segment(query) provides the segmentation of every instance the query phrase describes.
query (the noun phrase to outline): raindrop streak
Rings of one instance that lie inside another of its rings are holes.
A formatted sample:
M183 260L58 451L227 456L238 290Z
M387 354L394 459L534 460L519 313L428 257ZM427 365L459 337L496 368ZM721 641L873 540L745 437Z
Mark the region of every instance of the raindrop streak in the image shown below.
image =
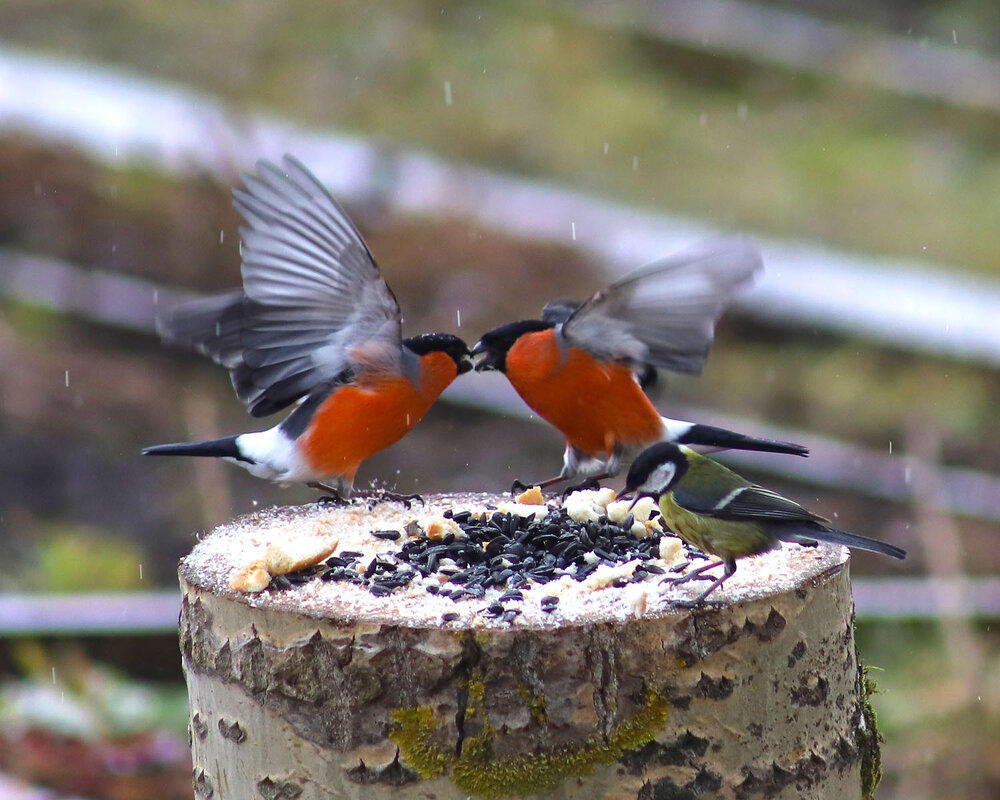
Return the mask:
M139 577L140 581L143 580L143 566L141 562L140 562L138 566L139 572Z
M220 229L220 239L219 237L220 244L224 243L224 229Z
M52 682L55 686L56 682L56 669L54 665L52 668Z
M889 440L888 447L888 452L891 456L892 452L892 442L893 441Z
M445 102L447 106L452 106L452 100L451 81L444 81L444 88Z
M65 370L65 386L68 388L70 384L69 374L69 370Z
M638 169L639 162L639 158L637 155L633 157L632 167L633 171L637 171Z
M605 142L603 147L603 151L606 156L609 152L609 143Z
M957 30L953 28L952 33L953 44L957 45L958 41L957 40Z
M571 222L571 230L572 240L576 242L576 231L575 222Z
M461 327L461 313L460 309L456 309L457 327Z

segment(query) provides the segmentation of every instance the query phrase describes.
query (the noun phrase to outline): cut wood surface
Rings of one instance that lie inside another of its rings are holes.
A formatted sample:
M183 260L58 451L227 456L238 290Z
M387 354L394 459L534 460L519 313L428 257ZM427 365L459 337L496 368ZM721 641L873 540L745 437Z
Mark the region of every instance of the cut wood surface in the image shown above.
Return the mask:
M607 583L560 576L546 583L528 581L515 599L507 585L486 588L481 597L443 597L469 583L451 583L452 565L400 584L385 596L371 592L378 576L411 568L401 550L418 551L430 522L450 512L498 506L483 519L514 512L544 517L552 509L514 506L502 496L428 496L426 505L313 506L264 512L223 527L201 541L181 566L181 645L190 698L195 790L199 798L456 798L478 797L653 798L669 796L851 798L869 797L878 761L877 738L865 709L863 678L856 658L846 549L789 547L740 563L736 578L717 593L716 604L688 610L673 604L699 588L662 586L658 566L678 560L672 537L655 533L628 559L650 569L604 564L626 576ZM361 553L354 582L342 579L344 567L321 565L305 576L253 593L233 591L229 578L267 546L316 537L338 541L336 553ZM455 538L476 547L475 536Z

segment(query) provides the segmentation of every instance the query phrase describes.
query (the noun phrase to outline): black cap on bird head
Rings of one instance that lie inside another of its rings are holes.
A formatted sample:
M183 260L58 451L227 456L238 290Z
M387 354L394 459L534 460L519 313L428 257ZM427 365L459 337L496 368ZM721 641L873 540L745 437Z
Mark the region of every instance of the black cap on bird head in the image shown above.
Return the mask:
M506 355L511 346L524 334L546 330L554 327L554 323L541 320L523 320L497 327L483 335L473 348L471 352L473 356L485 354L476 364L476 371L481 371L493 369L502 372L506 372Z
M426 333L405 339L403 343L408 349L419 356L425 355L431 352L444 352L454 360L459 374L467 372L472 369L473 365L469 359L471 353L466 343L460 338L454 335L445 333Z
M642 451L631 464L626 480L626 485L622 494L635 492L637 497L644 496L658 496L669 490L682 478L689 467L687 457L678 445L672 442L660 442Z

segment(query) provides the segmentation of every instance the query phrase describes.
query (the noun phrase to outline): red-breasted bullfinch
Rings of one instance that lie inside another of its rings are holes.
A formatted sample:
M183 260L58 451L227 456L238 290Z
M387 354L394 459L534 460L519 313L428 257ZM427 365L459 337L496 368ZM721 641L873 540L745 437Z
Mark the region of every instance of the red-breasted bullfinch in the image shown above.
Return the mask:
M237 464L256 476L281 483L301 482L348 499L359 463L405 436L456 376L471 369L467 345L455 335L437 333L401 338L401 310L358 230L322 184L294 157L286 155L281 166L261 160L256 175L244 175L245 189L234 189L234 204L248 224L241 229L243 290L182 303L157 320L163 342L193 349L228 369L238 397L255 417L266 416L299 402L290 415L273 428L201 442L158 445L144 449L146 455L216 456Z
M633 272L583 302L557 301L546 304L540 320L524 320L501 326L481 336L471 353L482 356L475 369L502 371L527 405L562 432L566 439L563 469L557 477L536 484L544 487L562 480L613 477L622 459L657 441L671 441L713 449L737 449L808 455L808 449L798 444L753 437L706 425L662 417L642 389L661 368L683 373L700 374L713 339L715 323L728 303L763 269L760 251L750 237L734 236L707 240L691 248Z

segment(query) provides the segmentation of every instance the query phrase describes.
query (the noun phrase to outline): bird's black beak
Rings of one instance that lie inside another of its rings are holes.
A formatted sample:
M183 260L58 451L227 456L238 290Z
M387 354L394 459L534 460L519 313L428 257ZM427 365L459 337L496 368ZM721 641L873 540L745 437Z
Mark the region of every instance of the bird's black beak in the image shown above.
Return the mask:
M473 362L464 356L463 358L456 362L458 375L466 373L472 370L474 366Z
M637 503L644 495L635 490L637 489L627 486L616 496L616 500L628 499L628 496L634 495L632 502L629 507L630 512Z
M471 350L471 356L474 357L482 355L483 357L475 365L475 370L478 372L498 369L498 365L496 361L496 357L482 341L478 341Z

